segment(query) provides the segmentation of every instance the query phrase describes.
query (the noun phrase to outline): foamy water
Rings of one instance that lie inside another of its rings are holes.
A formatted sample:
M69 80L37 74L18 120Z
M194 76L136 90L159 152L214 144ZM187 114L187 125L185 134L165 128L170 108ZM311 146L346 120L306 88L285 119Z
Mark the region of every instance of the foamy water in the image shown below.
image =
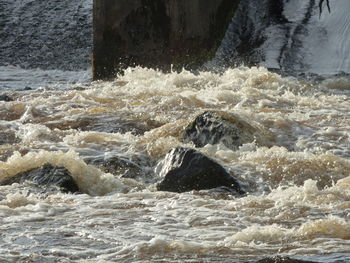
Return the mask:
M21 90L27 81L36 82L37 76L54 75L47 71L13 71L15 81L2 79L0 91L15 99L9 102L0 102L0 130L1 134L0 157L0 180L47 163L67 167L83 194L46 193L29 183L0 186L0 262L249 262L273 255L283 255L320 262L350 262L350 82L348 78L332 78L316 82L284 78L263 68L229 68L221 74L202 72L196 75L186 71L165 74L152 69L130 68L113 82L88 82L88 75L75 74L74 82L65 72L56 72L62 80L52 83L43 81L32 90ZM242 145L236 152L221 145L208 145L198 150L215 159L236 175L248 194L240 199L217 191L194 191L182 194L156 191L155 185L160 179L156 167L170 149L177 146L195 147L181 142L181 133L195 116L209 109L234 113L258 130L255 142ZM122 172L106 173L100 167L88 164L92 160L115 156L132 161L141 167L142 175L133 179L121 177ZM78 76L85 76L81 84Z

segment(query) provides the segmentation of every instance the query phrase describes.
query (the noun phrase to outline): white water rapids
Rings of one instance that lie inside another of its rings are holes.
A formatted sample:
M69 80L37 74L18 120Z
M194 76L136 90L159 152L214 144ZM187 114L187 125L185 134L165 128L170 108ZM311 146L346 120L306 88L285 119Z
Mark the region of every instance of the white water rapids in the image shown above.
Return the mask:
M165 74L151 69L131 68L124 75L111 82L101 82L73 84L58 88L50 84L32 91L11 90L8 94L16 100L8 102L0 102L1 130L8 142L1 145L0 176L7 176L48 163L66 167L72 174L84 194L45 194L28 185L1 186L0 201L0 262L232 262L245 262L276 254L327 262L348 262L350 242L350 146L350 81L344 78L328 79L316 84L282 77L263 68L242 68L228 69L222 74L203 72L197 75L187 72ZM198 149L231 169L250 192L246 197L236 198L209 191L195 191L183 194L156 191L154 185L159 179L153 167L173 147L184 144L179 141L180 132L196 115L208 109L218 109L236 113L249 122L267 129L270 134L265 138L273 147L259 146L253 143L244 145L236 152L221 145L209 145ZM106 173L95 166L87 165L83 159L111 155L121 156L142 163L147 178L129 179ZM132 129L142 122L148 131L136 133L112 131L118 123Z
M0 101L0 181L47 163L67 168L79 186L82 194L68 194L46 191L30 182L0 186L0 262L53 262L101 263L118 262L254 263L264 258L276 255L322 263L350 263L350 80L348 75L339 73L350 73L349 52L349 0L330 0L331 14L325 6L320 17L317 1L282 0L281 17L272 19L262 13L270 8L271 1L244 0L215 58L209 65L220 66L222 58L233 63L218 73L203 71L194 74L188 71L166 73L139 67L128 69L113 81L90 81L90 70L86 70L90 47L89 37L91 1L80 0L68 1L0 0L0 37L0 95L6 95L8 99ZM181 141L181 133L195 117L207 110L218 110L236 114L254 127L260 127L259 140L242 145L236 152L221 144L209 145L196 149L217 161L237 177L248 194L242 197L235 197L216 190L208 190L174 193L157 191L155 186L161 179L155 167L173 147L179 146L196 147ZM134 165L107 170L92 162L113 158ZM260 67L236 66L237 48ZM242 44L247 38L253 41L251 53ZM278 69L284 76L271 72L267 68ZM126 173L135 175L133 179L123 177ZM302 73L306 78L291 77ZM308 72L319 74L309 78ZM61 41L63 37L72 41Z

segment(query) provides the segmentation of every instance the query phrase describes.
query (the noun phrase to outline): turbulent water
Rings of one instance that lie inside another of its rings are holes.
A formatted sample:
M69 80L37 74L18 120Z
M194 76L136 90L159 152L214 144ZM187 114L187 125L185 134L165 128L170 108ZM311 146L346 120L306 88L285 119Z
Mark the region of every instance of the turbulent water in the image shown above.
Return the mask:
M48 163L68 168L79 187L82 194L68 194L46 191L30 183L0 186L0 262L238 262L253 262L269 256L277 255L323 263L349 263L350 259L350 81L346 76L321 77L310 81L287 77L271 72L264 67L245 67L227 68L222 73L202 72L196 74L186 71L165 74L154 69L130 68L112 82L91 82L88 71L73 71L26 69L8 65L0 67L0 95L5 94L13 101L0 101L0 180ZM236 114L255 127L261 127L260 141L242 145L236 152L221 144L209 145L197 149L219 162L235 175L249 194L242 197L234 197L218 190L208 190L174 193L157 191L155 186L160 180L156 167L170 149L177 146L195 147L191 143L185 144L180 139L184 128L199 114L210 108ZM131 165L106 171L103 167L91 163L114 157ZM134 178L125 178L125 173L132 174ZM328 15L325 9L322 17Z

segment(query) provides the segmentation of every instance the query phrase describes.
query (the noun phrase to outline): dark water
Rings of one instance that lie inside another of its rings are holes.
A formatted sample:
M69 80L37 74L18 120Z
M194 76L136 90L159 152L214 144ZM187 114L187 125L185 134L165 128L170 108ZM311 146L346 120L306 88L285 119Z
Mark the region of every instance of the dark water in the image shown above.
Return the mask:
M347 75L333 75L342 72L348 73L347 33L348 5L344 0L331 1L331 13L324 9L320 19L318 5L312 1L282 1L280 6L271 6L269 1L253 1L245 1L229 29L216 58L207 65L221 67L223 58L233 64L219 73L206 71L196 74L186 71L165 74L153 69L129 68L123 75L110 82L91 82L88 66L90 48L91 2L87 1L0 1L1 45L0 94L7 94L14 101L0 101L0 180L46 164L67 167L83 194L67 194L45 191L29 183L0 186L0 262L238 262L256 262L263 258L276 255L322 263L349 263L350 257L350 81ZM161 179L157 167L169 150L177 146L192 147L216 160L236 176L249 192L245 197L236 197L210 190L175 193L157 191L155 186ZM257 139L233 150L220 143L196 148L193 144L182 142L181 135L186 126L199 114L207 110L219 110L238 115L253 127ZM242 35L256 40L244 56L236 52ZM314 33L333 27L326 34L333 44L316 39ZM111 159L118 160L121 165L109 167L108 171L98 163ZM231 66L239 60L257 63L258 67ZM316 74L312 81L296 77L301 71ZM306 31L302 34L285 34L301 24ZM65 33L69 40L76 33L80 40L59 41ZM38 10L47 10L41 14L42 23L35 24ZM316 40L325 52L317 53ZM125 178L124 174L136 174L135 179ZM38 50L45 42L50 50ZM284 74L277 74L266 68L274 68ZM334 29L336 20L340 30ZM309 16L309 23L302 22ZM295 38L300 40L297 48Z

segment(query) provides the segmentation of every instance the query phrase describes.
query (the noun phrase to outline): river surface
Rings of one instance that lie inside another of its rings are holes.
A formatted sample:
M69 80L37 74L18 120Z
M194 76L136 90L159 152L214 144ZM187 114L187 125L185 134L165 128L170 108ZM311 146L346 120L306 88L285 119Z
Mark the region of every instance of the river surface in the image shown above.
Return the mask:
M0 201L0 262L245 262L273 255L286 255L323 262L349 262L350 234L350 80L345 78L329 78L314 84L292 78L282 77L263 68L231 68L220 74L205 72L195 75L187 71L165 74L152 69L131 68L113 82L72 82L70 77L63 86L62 79L70 75L63 72L26 71L3 67L2 71L18 72L24 78L17 77L15 84L10 80L5 81L11 88L2 88L14 101L0 103L2 143L0 147L0 174L2 178L48 163L66 167L72 174L83 194L44 193L29 184L1 186ZM254 143L246 144L235 152L222 145L208 145L198 150L215 159L233 172L249 192L246 197L237 198L213 191L194 191L182 194L156 191L155 183L159 181L155 166L172 147L183 145L179 138L184 128L198 114L209 109L218 109L237 114L252 124L268 130L265 140L270 147L259 146ZM83 161L108 157L117 156L141 165L143 175L135 179L121 178L117 170L113 175ZM39 75L57 76L57 83L48 82L32 90L22 90L28 81L28 74L33 74L33 84Z
M0 68L0 95L6 94L13 101L0 101L0 181L20 173L49 163L67 168L79 186L81 194L67 194L54 191L46 191L30 182L0 187L0 262L75 262L79 263L136 262L209 262L252 263L267 257L277 255L323 263L350 263L350 77L345 74L333 74L344 71L348 62L345 58L333 67L335 71L296 77L274 73L262 65L258 67L228 67L219 73L204 71L194 74L188 71L166 73L139 67L129 68L113 81L91 81L90 69L76 67L77 59L73 59L73 66L38 69L37 65L46 65L48 58L41 62L37 58L20 63L14 63L8 56ZM196 149L216 160L236 176L248 194L242 197L235 197L217 189L176 193L157 191L155 186L160 180L157 165L173 147L182 146L195 148L194 144L181 142L181 135L187 125L198 115L207 110L218 110L236 114L261 131L259 141L245 144L235 151L227 148L223 144L209 145ZM108 171L91 163L116 158L126 165ZM331 19L325 7L320 20ZM24 6L36 1L18 1ZM289 8L296 8L290 1L285 1ZM78 1L83 8L87 6L85 1ZM346 44L339 43L341 53ZM310 68L318 69L315 62ZM321 56L320 61L325 64L325 58ZM125 174L131 174L133 178L126 178Z

